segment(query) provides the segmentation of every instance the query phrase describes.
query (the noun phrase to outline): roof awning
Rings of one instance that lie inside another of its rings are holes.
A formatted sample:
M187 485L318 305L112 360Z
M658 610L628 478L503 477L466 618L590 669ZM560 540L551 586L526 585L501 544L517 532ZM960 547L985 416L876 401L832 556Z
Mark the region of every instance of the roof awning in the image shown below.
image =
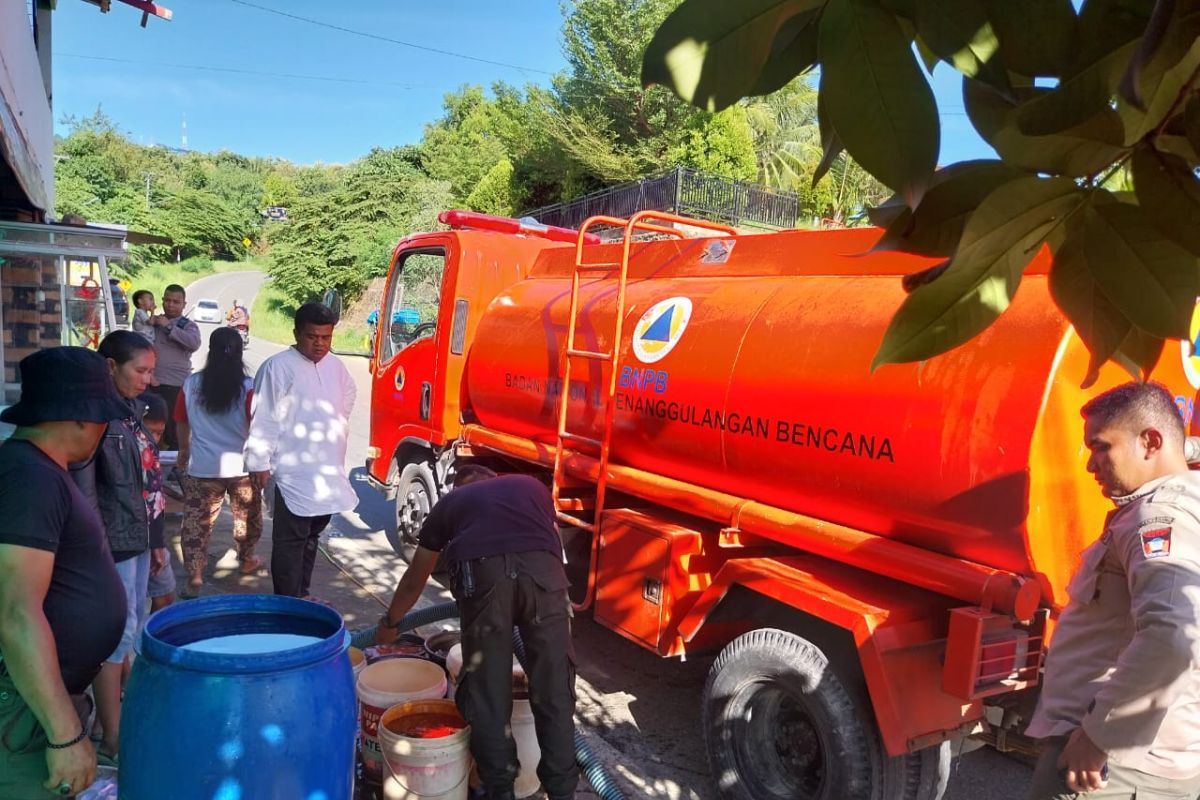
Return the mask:
M60 222L59 225L72 225L93 230L98 229L109 231L118 231L124 235L124 239L128 244L143 245L153 244L172 245L174 241L168 237L130 229L125 224L112 223L84 222L81 218L68 222Z
M168 21L172 19L172 12L168 8L149 0L117 0L143 12L141 22L142 27L146 26L149 16L154 16ZM99 7L102 13L107 13L110 9L112 0L83 0Z
M173 240L168 237L132 230L126 231L126 241L131 244L142 245L154 244L167 245L173 245Z

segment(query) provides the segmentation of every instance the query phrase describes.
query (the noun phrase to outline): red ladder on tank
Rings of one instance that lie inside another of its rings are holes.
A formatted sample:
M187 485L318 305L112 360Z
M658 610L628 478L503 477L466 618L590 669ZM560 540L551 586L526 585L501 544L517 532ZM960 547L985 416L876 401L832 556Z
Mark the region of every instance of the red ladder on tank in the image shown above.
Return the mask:
M591 535L591 557L589 567L587 592L583 601L574 605L581 610L590 606L595 594L595 576L599 543L598 528L604 504L618 373L618 359L624 328L625 302L630 253L635 230L665 235L680 239L687 238L683 231L648 221L674 223L736 235L736 229L725 225L656 211L641 211L627 219L605 216L592 216L579 228L571 287L566 342L560 358L561 391L559 401L552 493L558 521L589 531ZM576 345L581 277L585 275L601 275L616 270L617 290L612 337L604 350L585 350ZM578 360L593 361L608 365L609 371L603 393L597 397L604 414L601 435L598 439L567 429L573 363ZM619 262L585 262L584 245L589 229L599 225L623 228L621 257ZM567 461L569 451L587 448L598 461L598 474L594 478L594 496L565 496L563 490L587 487L593 479L567 475ZM590 520L579 514L591 510Z

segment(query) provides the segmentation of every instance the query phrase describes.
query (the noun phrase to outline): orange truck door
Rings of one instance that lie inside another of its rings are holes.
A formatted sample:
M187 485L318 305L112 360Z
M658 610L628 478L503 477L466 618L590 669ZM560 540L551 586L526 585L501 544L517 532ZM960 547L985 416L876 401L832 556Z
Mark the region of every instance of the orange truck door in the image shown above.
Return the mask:
M379 454L371 466L372 477L386 482L393 458L399 446L408 439L439 446L444 440L443 419L435 404L441 401L438 389L439 357L450 334L451 320L442 305L443 286L453 287L453 270L448 268L452 249L450 237L423 237L419 243L398 252L387 287L377 325L371 420L371 442Z

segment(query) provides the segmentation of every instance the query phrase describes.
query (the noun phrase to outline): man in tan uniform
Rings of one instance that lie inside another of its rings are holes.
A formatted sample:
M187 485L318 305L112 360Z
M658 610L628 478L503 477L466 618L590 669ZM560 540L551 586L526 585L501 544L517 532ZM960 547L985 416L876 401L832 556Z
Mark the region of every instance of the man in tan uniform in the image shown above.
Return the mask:
M1083 407L1085 444L1091 452L1087 467L1115 506L1098 541L1083 552L1081 565L1068 588L1070 600L1055 630L1038 707L1026 733L1047 740L1029 795L1030 800L1067 798L1086 792L1090 800L1195 798L1200 791L1200 473L1189 472L1184 456L1184 427L1171 394L1158 383L1128 383L1099 396Z

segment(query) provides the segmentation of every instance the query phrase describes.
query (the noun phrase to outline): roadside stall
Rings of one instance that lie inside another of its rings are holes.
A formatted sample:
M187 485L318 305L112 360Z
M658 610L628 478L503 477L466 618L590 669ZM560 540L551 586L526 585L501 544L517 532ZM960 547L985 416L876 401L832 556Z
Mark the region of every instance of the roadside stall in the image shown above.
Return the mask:
M89 227L0 221L0 327L4 330L0 343L0 358L4 366L3 402L7 405L18 400L20 388L17 366L21 359L41 348L65 345L95 348L104 335L116 327L109 277L109 262L126 258L125 231Z

